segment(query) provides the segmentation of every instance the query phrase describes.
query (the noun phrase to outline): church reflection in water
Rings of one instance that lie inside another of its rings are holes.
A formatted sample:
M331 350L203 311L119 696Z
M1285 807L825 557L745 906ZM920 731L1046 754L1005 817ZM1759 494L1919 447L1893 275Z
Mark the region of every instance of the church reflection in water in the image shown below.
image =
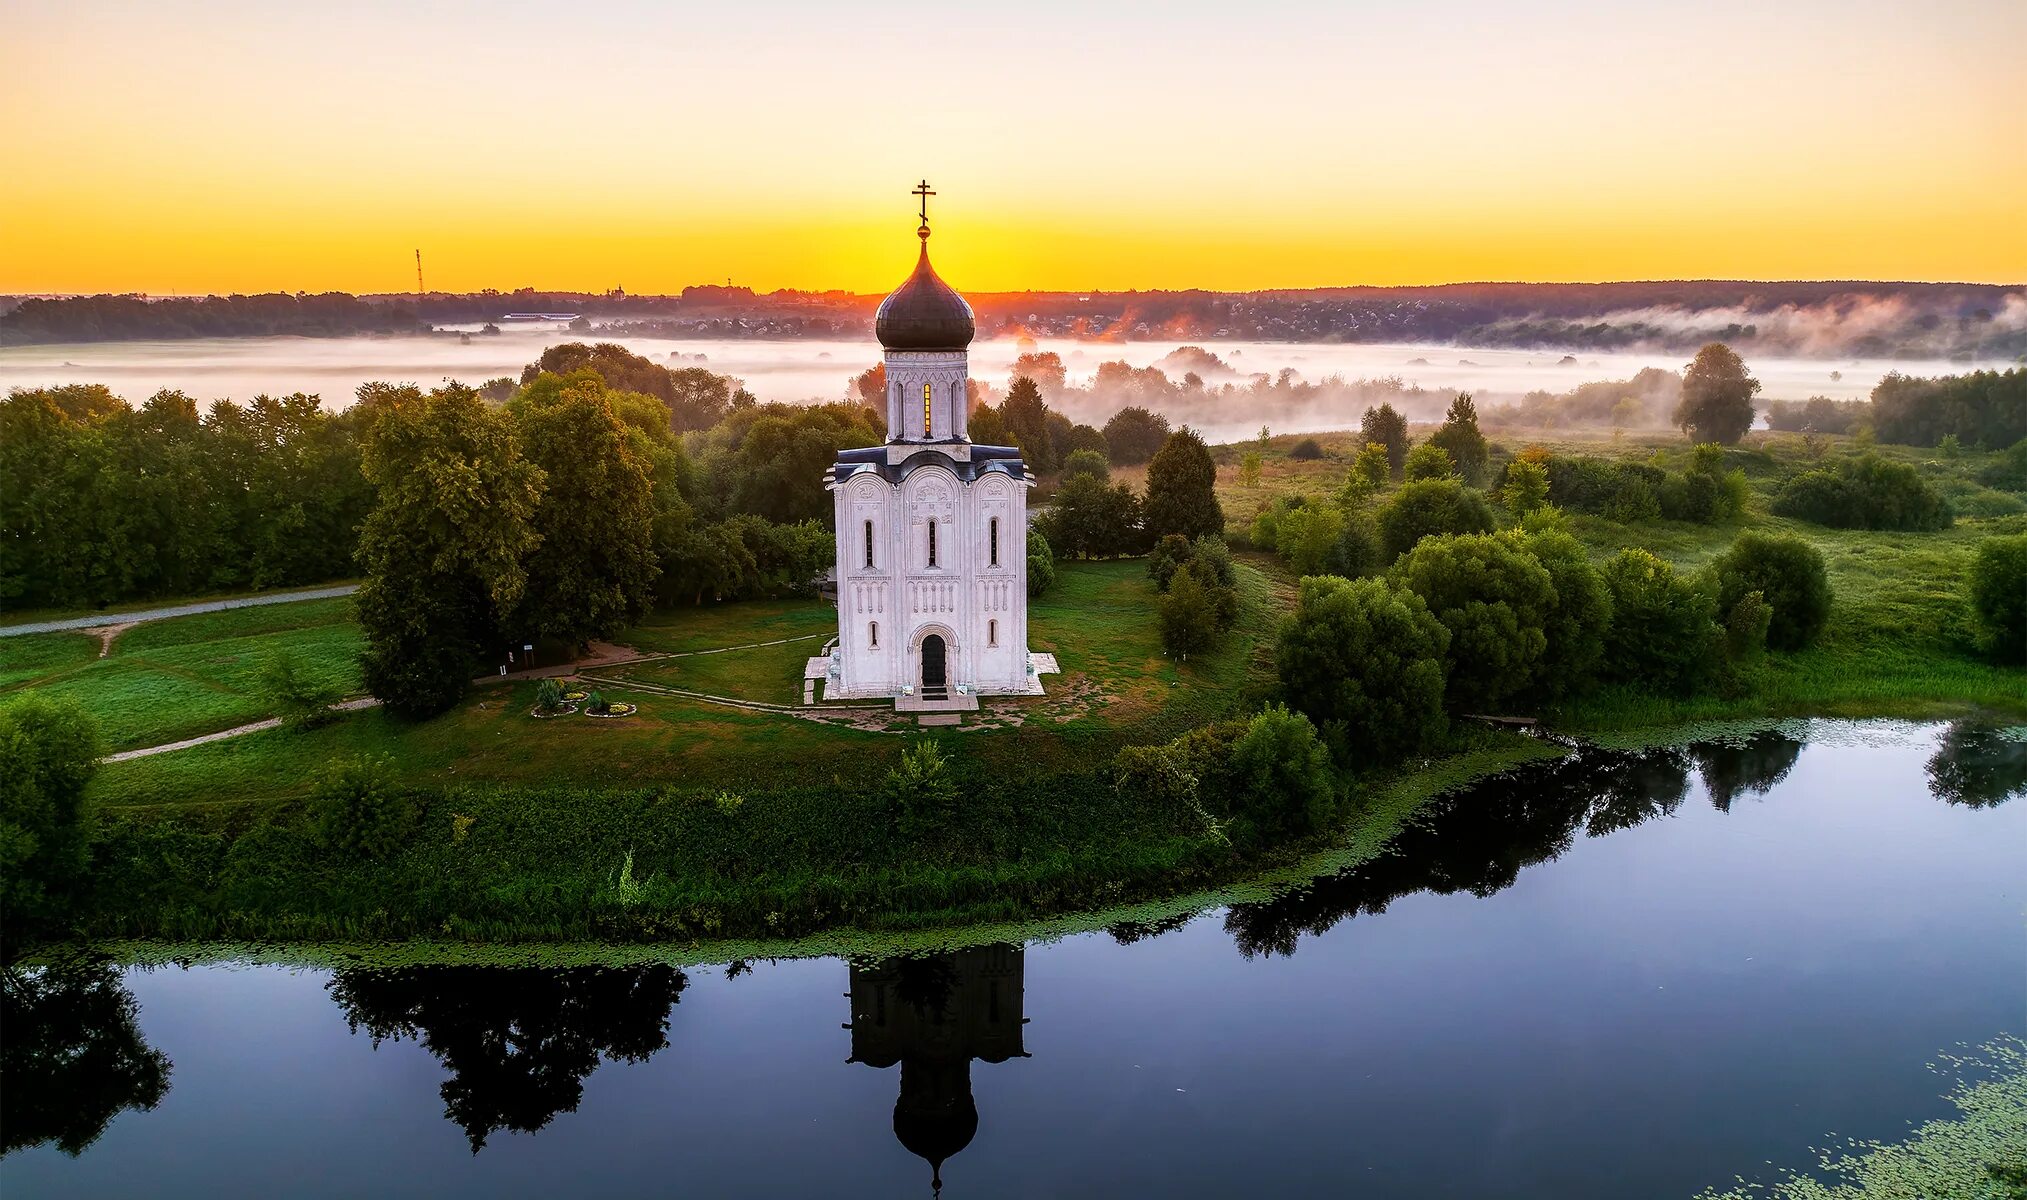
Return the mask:
M932 1192L940 1192L942 1164L970 1144L980 1123L970 1084L973 1059L994 1063L1027 1056L1023 1044L1024 954L1020 946L994 945L945 954L850 964L851 1062L882 1069L900 1065L899 1093L893 1113L893 1130L901 1145L930 1163Z

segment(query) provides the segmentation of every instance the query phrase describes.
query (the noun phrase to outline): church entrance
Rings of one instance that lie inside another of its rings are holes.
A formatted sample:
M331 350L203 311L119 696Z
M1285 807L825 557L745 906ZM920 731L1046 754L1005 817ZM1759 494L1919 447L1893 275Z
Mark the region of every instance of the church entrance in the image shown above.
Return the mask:
M921 643L921 677L923 699L939 699L947 697L946 661L946 643L940 635L928 634Z

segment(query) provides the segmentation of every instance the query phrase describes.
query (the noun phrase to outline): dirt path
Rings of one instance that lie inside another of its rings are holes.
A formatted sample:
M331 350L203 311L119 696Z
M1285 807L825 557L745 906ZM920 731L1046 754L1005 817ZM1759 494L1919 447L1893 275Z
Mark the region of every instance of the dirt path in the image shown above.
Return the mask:
M196 603L136 611L112 612L84 617L22 624L0 627L0 637L71 630L96 629L109 626L127 626L144 621L310 600L334 598L352 594L358 590L357 584L330 587Z
M171 743L119 752L105 756L101 762L114 763L183 749L281 727L281 722L277 717ZM365 697L339 703L333 706L334 711L355 711L378 706L381 702L377 698Z

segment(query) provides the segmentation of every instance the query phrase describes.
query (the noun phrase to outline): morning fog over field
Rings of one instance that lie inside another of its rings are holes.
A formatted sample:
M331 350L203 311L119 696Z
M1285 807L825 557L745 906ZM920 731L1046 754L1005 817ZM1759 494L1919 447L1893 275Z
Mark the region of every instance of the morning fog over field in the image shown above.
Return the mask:
M1456 391L1473 392L1486 416L1539 425L1540 394L1562 394L1589 382L1633 380L1644 369L1679 373L1691 355L1675 349L1570 352L1421 344L1320 344L1198 340L1199 354L1174 341L1084 342L1067 339L995 339L972 346L971 376L991 391L1003 391L1019 354L1036 352L1060 355L1065 387L1041 379L1048 402L1077 422L1100 425L1123 404L1143 404L1220 442L1252 435L1263 423L1282 433L1354 428L1366 406L1390 401L1413 421L1438 421ZM573 332L561 325L510 326L498 335L367 338L229 338L24 346L0 349L0 390L98 382L135 404L162 388L179 389L201 402L303 392L317 394L330 409L350 405L355 388L368 381L414 382L428 388L448 378L475 385L520 373L547 346L570 341L614 341L665 366L701 366L738 378L760 402L847 399L853 377L878 362L878 347L869 340L670 339ZM1865 399L1883 374L1941 375L2011 365L2009 360L1770 356L1744 351L1766 400ZM1642 400L1634 428L1667 427L1676 380L1651 377L1618 391ZM1133 370L1108 369L1103 386L1093 387L1102 365L1123 362ZM1606 423L1603 418L1564 417L1555 424Z

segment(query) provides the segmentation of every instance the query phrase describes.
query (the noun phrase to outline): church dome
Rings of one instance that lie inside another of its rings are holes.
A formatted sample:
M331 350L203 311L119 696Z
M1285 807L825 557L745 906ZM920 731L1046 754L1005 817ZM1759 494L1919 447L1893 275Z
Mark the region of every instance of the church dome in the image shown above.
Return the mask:
M975 333L974 314L967 301L935 274L927 255L927 226L918 231L923 241L916 268L907 280L883 300L876 313L876 335L884 350L950 351L967 349Z

